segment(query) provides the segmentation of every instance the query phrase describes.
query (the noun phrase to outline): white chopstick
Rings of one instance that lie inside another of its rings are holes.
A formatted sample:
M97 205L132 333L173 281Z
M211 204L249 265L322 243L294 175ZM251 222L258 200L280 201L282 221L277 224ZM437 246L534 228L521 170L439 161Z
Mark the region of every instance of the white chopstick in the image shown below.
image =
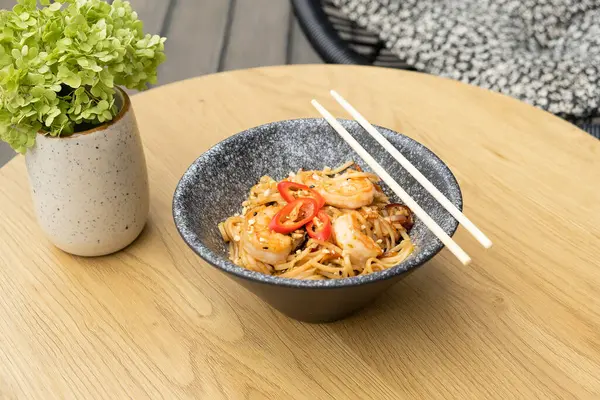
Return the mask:
M418 204L382 167L351 135L326 109L313 99L311 103L334 129L353 149L370 167L415 214L438 239L465 265L469 263L471 259L467 254Z
M371 124L351 105L340 95L334 89L329 92L341 106L381 145L427 190L458 222L464 226L466 230L472 234L486 250L492 246L491 240L479 229L442 193L406 158Z

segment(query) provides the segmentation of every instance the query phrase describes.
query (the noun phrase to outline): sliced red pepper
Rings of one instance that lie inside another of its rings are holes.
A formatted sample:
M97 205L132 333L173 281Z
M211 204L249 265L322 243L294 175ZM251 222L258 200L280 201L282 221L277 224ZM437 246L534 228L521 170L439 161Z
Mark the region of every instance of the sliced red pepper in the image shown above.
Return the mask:
M318 209L317 202L311 198L299 198L289 203L285 206L274 216L269 225L270 229L278 233L286 234L294 231L302 227L312 220L317 215ZM291 215L297 209L297 215L292 219Z
M307 197L314 198L316 202L319 209L325 205L325 199L316 191L309 187L305 185L293 182L285 181L280 181L277 186L278 190L285 201L289 203L293 202L296 198L293 192L302 191L309 193L309 196L299 196L299 198L303 198Z
M328 215L324 211L319 211L317 215L314 219L307 223L306 227L308 235L312 238L318 240L323 241L327 241L331 235L332 231L332 227L330 219ZM321 223L314 223L317 218Z

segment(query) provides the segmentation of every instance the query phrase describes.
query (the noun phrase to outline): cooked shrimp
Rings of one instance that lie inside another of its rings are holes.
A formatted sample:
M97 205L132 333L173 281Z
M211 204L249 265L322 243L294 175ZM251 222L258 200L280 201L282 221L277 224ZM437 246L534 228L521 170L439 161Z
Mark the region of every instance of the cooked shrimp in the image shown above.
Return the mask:
M276 264L284 262L292 250L292 237L271 231L268 226L270 222L275 215L282 207L277 205L271 206L262 205L248 211L244 220L241 233L241 243L245 251L255 259L268 264Z
M312 187L324 198L327 205L347 209L357 209L372 203L376 192L376 188L370 178L371 174L361 173L357 173L357 171L351 171L332 177L316 173L313 171L305 171L297 175L296 178L306 185Z
M362 232L359 220L354 212L350 212L342 215L333 221L333 233L338 246L342 248L344 252L348 254L352 265L364 265L369 258L377 257L382 254L382 250L373 239Z

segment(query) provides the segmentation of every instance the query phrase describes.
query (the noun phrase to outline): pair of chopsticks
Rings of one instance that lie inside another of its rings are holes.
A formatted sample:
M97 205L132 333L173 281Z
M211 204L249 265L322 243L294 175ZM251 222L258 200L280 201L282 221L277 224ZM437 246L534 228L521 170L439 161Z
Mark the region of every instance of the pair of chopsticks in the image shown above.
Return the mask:
M464 265L468 264L472 259L417 203L383 168L323 106L313 99L311 103L331 126L393 191L415 214L426 226ZM492 246L491 240L484 234L443 194L371 124L351 105L340 95L332 89L330 93L341 106L381 145L398 161L403 168L407 171L461 224L487 249Z

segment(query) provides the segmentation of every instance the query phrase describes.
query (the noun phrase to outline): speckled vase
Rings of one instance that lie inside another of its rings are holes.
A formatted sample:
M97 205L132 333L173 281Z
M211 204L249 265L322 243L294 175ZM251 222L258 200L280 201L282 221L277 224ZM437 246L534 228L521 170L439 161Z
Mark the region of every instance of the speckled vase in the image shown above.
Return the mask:
M135 116L128 95L119 89L116 96L116 103L120 110L117 116L110 122L68 137L56 138L39 134L34 147L26 153L26 162L31 186L33 201L39 224L51 242L63 251L82 256L100 256L116 252L131 244L140 234L146 222L149 210L149 195L147 171L143 148Z

